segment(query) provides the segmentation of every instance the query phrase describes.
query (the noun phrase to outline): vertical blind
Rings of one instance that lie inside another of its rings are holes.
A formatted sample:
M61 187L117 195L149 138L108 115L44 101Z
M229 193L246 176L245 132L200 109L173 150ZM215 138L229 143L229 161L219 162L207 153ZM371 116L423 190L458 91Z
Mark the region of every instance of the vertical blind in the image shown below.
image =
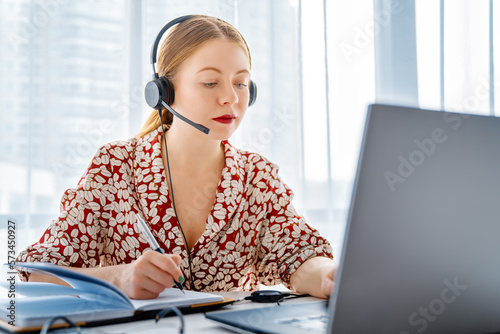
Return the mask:
M58 0L1 0L0 8L0 245L6 245L8 220L16 222L18 251L36 241L52 219L57 218L61 194L68 188L75 186L97 149L108 141L125 140L135 135L149 112L143 97L143 87L152 74L149 58L150 47L161 27L176 16L197 13L217 16L235 25L247 39L252 55L252 78L258 85L257 103L249 109L241 126L230 141L238 147L259 152L279 165L282 177L295 192L295 205L301 214L339 249L342 242L367 105L376 102L416 105L427 108L495 115L495 103L498 99L498 69L494 67L500 44L497 23L500 18L500 11L491 0L418 0L359 0L355 1L299 0L218 0L214 1L194 0L83 0L78 2ZM3 259L7 249L0 249Z

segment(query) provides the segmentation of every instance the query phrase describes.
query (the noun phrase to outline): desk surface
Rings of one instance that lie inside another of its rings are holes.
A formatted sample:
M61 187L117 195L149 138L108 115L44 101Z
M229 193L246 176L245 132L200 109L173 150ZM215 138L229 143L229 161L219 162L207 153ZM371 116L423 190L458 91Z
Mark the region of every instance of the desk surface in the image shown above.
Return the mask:
M129 333L135 333L139 334L144 333L178 333L172 329L180 327L180 322L178 318L174 316L167 316L155 324L154 320L147 320L128 323L119 324L96 327L94 329L99 329L108 334ZM185 334L199 334L234 333L232 330L226 329L214 321L206 319L204 313L184 314L185 328ZM242 301L213 312L221 312L231 310L237 310L258 308L271 306L271 303L257 303L249 301ZM249 295L249 292L219 292L219 294L229 298L238 299ZM287 300L284 304L311 302L321 300L314 297L304 297Z

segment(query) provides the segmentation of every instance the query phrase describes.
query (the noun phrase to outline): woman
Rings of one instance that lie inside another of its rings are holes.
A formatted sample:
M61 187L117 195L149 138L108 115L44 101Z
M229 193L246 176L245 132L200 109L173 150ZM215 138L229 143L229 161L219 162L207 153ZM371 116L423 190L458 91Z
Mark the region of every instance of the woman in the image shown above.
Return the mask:
M19 254L18 261L39 261L56 263L108 281L122 289L131 298L153 298L176 282L184 283L185 288L203 291L255 290L262 284L283 284L297 291L325 298L331 292L335 271L330 244L298 215L291 203L293 193L278 177L278 167L258 154L238 150L227 141L240 124L249 104L251 59L247 44L239 32L229 24L213 17L193 16L172 28L161 47L158 62L158 72L173 84L175 96L170 106L183 116L210 129L208 136L164 110L161 115L167 130L163 138L162 123L156 111L152 113L136 138L107 144L98 151L77 187L67 190L63 196L59 218L53 221L39 241ZM144 218L165 254L152 251L136 224L136 213ZM23 280L63 282L43 275L21 272Z

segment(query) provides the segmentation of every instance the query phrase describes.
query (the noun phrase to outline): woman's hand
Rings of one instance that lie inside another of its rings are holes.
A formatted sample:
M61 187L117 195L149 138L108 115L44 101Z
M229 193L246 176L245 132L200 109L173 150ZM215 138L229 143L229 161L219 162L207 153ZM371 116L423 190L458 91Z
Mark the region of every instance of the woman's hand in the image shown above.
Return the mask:
M332 291L334 286L334 282L338 266L333 260L325 257L314 257L304 262L291 277L290 283L296 291L303 293L307 293L313 296L323 298L328 298Z
M148 299L155 298L163 291L167 288L174 286L176 280L178 282L183 275L178 266L181 262L181 258L179 255L163 254L151 250L144 253L139 259L132 263L120 266L120 272L117 273L117 280L116 285L130 297L134 299Z
M321 280L321 290L324 295L324 296L329 297L333 289L335 283L335 279L338 267L339 266L335 263L332 265L322 267L322 276L323 276Z

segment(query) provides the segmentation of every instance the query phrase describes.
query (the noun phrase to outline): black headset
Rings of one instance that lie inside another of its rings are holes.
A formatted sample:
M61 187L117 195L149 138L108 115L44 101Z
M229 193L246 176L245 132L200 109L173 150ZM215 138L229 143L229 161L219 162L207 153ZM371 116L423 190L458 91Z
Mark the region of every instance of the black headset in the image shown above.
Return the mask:
M153 78L145 87L145 96L147 104L154 109L161 110L163 101L170 107L174 101L174 90L173 86L167 78L163 76L159 76L156 70L155 64L157 60L157 52L160 41L164 33L173 26L194 17L193 15L185 15L177 18L171 21L164 26L159 33L151 49L151 62L153 69ZM257 89L256 84L252 81L250 81L249 88L250 91L249 106L254 105L257 95Z

